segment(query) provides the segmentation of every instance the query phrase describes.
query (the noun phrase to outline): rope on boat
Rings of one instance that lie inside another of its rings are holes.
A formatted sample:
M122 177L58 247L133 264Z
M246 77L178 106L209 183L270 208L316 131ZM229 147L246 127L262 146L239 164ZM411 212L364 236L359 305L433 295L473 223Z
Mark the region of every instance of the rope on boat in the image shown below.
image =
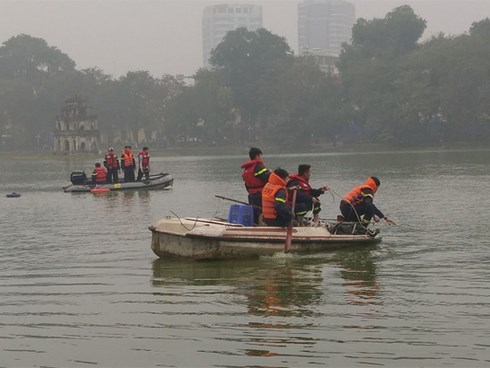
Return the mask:
M361 219L352 203L348 202L349 204L352 208L357 218L359 223L367 232L368 229L366 225L365 227L362 223ZM342 200L344 198L340 195L334 190L330 187L328 187L331 192L337 196Z
M182 221L180 216L178 216L175 212L171 211L169 212L171 213L176 217L177 217L182 226L188 231L192 231L195 227L198 221L198 219L196 216L195 221L193 227L190 229L186 227Z

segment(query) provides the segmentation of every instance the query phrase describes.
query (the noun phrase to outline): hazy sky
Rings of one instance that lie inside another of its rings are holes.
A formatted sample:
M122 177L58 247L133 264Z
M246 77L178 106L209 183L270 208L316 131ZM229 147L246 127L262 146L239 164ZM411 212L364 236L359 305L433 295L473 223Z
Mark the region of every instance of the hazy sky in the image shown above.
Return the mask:
M148 70L158 77L164 73L190 75L202 65L201 17L203 8L207 5L237 1L184 0L175 1L153 0L0 0L0 42L4 42L13 36L23 33L45 39L49 45L57 47L74 59L79 69L96 66L113 75L118 76L130 70ZM490 16L490 0L350 0L356 7L356 15L363 18L384 17L387 12L398 6L405 4L411 5L416 13L427 20L428 26L425 37L441 32L448 34L459 34L467 31L472 23ZM291 47L297 51L297 0L263 0L250 2L263 5L263 19L264 27L287 38Z

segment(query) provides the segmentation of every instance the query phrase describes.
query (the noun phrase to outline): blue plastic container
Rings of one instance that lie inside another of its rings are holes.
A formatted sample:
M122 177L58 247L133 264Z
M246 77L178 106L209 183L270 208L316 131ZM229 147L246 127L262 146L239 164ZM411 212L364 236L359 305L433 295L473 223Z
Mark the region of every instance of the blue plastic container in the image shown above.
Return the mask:
M228 221L229 223L240 224L250 227L254 225L254 221L253 206L249 205L243 205L235 204L230 206Z

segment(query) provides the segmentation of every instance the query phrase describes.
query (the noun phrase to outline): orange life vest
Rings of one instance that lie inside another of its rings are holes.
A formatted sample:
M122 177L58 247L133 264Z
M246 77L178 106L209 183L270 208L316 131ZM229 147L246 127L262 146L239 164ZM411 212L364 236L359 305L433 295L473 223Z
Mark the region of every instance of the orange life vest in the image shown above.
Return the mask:
M344 196L345 197L341 200L354 206L359 204L363 202L365 197L369 196L372 197L377 188L377 186L372 178L368 178L365 183L361 186L355 187L348 193ZM373 192L373 195L369 194L365 195L364 193L367 189Z
M104 168L100 167L96 167L92 175L96 177L95 178L96 183L105 183L106 181L106 171Z
M278 191L282 189L287 193L285 180L281 178L277 175L272 172L269 178L269 182L265 185L262 191L262 213L264 219L277 220L277 211L275 207L276 203L276 195Z
M290 187L290 183L295 182L296 182L299 187L298 189L299 189L303 190L306 194L311 195L312 188L308 181L304 178L298 174L293 174L289 176L290 179L288 183L288 187Z
M141 157L141 165L144 169L145 168L149 167L150 160L150 156L148 152L142 151L140 151L139 154Z
M109 152L105 154L105 159L107 166L108 169L118 168L118 156L113 153Z
M255 193L261 193L266 183L263 182L259 177L255 176L255 169L256 165L260 163L261 165L265 166L263 160L252 160L240 165L243 170L242 177L245 183L248 192L252 194Z
M123 153L122 157L124 162L124 166L127 168L133 166L133 156L131 150L129 153L123 152Z

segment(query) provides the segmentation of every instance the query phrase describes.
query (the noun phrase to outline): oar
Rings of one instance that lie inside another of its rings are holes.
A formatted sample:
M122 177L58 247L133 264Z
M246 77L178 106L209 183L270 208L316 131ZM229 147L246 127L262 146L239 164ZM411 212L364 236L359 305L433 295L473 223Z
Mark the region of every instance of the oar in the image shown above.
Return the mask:
M288 225L284 251L286 253L288 253L291 247L292 239L292 234L294 219L294 212L296 199L297 191L296 189L293 190L292 207L293 217L291 220L290 224Z
M237 203L246 205L250 205L258 209L262 209L262 207L253 205L250 204L245 202L222 196L218 195L215 195L215 197L221 199Z

